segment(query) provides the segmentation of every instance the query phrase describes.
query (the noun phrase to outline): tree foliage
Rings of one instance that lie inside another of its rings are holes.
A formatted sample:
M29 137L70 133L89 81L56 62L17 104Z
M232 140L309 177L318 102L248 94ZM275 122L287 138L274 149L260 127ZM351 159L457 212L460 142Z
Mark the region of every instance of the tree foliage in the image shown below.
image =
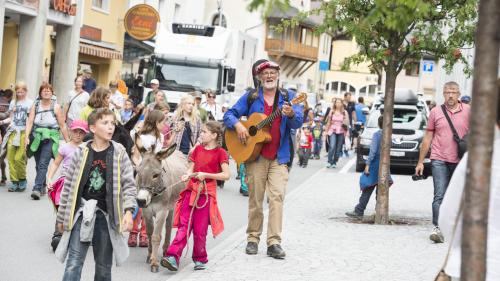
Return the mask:
M274 27L279 30L296 25L303 19L312 15L322 15L324 19L323 23L314 30L318 33L333 32L341 32L353 37L360 48L360 52L346 59L344 67L348 68L352 64L358 64L365 61L369 61L374 69L386 69L389 57L396 62L398 74L403 69L407 61L418 61L425 56L430 56L436 59L445 59L445 69L450 71L456 62L463 62L466 74L471 74L469 59L462 55L462 49L472 47L473 43L477 13L477 0L331 0L323 3L319 8L301 13L293 19L283 20L280 26ZM252 0L249 5L249 10L264 6L264 13L274 6L281 8L289 4L289 0Z

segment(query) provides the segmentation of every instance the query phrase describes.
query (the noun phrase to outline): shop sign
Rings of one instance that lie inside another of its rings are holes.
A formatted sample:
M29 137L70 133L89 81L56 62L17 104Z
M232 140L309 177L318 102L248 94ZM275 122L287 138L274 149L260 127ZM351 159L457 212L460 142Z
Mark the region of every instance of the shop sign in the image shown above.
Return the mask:
M152 6L144 4L140 4L134 6L128 10L125 16L124 22L126 31L133 38L142 41L147 40L153 38L156 34L157 24L160 20L159 14Z
M83 25L81 29L80 30L80 37L84 39L87 39L93 41L100 42L102 38L102 30L97 28L86 25Z
M71 4L72 0L51 0L50 3L50 8L56 11L61 12L67 14L71 16L75 16L76 14L76 7L77 9L76 3L72 3Z

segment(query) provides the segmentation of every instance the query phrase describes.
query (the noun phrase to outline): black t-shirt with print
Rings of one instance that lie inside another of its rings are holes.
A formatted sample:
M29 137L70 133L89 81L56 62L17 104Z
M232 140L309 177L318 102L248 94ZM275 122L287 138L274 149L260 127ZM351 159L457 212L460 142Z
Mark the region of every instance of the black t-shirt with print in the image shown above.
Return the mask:
M102 210L106 211L106 171L106 157L109 147L103 151L97 152L90 147L90 153L92 153L93 157L89 172L89 176L87 181L84 186L83 191L82 197L86 200L94 199L98 201L97 206Z

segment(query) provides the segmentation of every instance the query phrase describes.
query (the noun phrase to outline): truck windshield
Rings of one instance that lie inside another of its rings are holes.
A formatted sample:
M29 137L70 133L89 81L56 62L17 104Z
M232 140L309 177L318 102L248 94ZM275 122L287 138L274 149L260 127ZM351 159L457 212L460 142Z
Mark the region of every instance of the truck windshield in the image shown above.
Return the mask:
M182 65L159 61L156 65L156 77L160 83L160 88L166 90L188 92L196 90L203 91L208 89L217 90L219 73L219 68L212 68L197 66Z

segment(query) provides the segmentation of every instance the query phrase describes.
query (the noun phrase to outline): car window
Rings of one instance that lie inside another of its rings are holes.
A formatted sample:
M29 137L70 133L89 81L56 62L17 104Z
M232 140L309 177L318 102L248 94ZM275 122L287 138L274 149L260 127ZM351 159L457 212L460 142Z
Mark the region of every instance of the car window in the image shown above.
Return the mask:
M416 130L424 130L427 125L427 120L422 112L412 109L405 109L398 108L394 109L393 122L393 127L398 128L404 128ZM381 114L380 110L376 110L371 113L368 120L367 125L368 128L378 128L378 119Z

